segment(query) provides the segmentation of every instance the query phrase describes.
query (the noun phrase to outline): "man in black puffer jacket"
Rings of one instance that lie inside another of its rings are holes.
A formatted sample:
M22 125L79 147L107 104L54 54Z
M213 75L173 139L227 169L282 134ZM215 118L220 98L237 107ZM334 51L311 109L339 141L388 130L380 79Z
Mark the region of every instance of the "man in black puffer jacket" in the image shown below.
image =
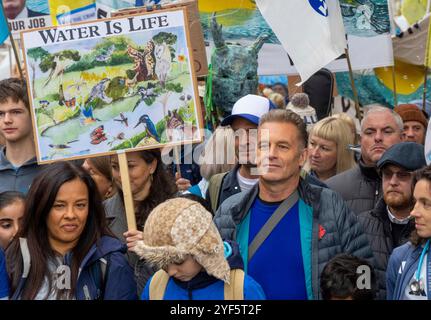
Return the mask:
M412 172L421 168L426 165L423 146L413 142L403 142L394 145L385 152L377 164L377 168L381 171L383 190L383 197L379 201L374 209L361 213L358 217L367 236L375 257L379 282L379 296L384 297L386 288L385 275L389 257L394 248L403 244L407 241L411 232L414 228L414 223L410 216L410 212L414 205L412 184L413 176Z
M351 169L341 173L325 181L328 187L339 193L343 198L354 213L358 214L364 211L373 209L377 202L381 196L381 180L376 170L376 164L386 150L394 144L401 142L403 127L403 122L400 116L389 108L377 106L369 109L362 120L361 127L361 157L357 166Z
M373 265L374 261L366 236L361 229L357 218L338 194L329 189L307 183L300 176L300 170L306 159L307 134L305 125L299 116L288 110L273 110L262 116L259 126L257 153L257 166L261 173L258 183L250 190L233 195L222 203L215 216L215 222L224 240L238 241L243 259L245 271L260 283L268 299L320 299L321 295L319 288L321 272L328 261L339 253L348 253L369 260ZM263 131L269 133L267 138L262 136ZM279 217L274 222L273 217Z

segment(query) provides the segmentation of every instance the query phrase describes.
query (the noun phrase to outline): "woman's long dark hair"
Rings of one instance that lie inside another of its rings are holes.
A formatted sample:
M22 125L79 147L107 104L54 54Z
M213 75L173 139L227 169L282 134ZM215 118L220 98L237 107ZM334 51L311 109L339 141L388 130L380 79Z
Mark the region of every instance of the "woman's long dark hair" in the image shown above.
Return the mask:
M429 184L431 187L431 166L427 166L427 167L421 169L415 172L413 183L414 187L418 181L422 180L426 180ZM410 241L411 241L413 245L418 246L425 243L427 239L425 239L419 236L416 229L414 229L411 234L410 237ZM430 196L431 194L431 188L430 190Z
M173 175L170 172L163 164L161 158L161 154L159 149L152 150L138 151L139 156L148 164L151 164L155 159L157 163L156 169L153 175L152 181L148 197L140 203L135 214L138 229L142 230L148 216L152 210L155 207L166 200L173 197L177 191L177 189Z
M89 199L88 208L88 215L85 227L76 246L72 250L71 273L71 293L74 294L80 264L93 245L104 235L112 235L107 227L104 208L95 184L93 180L85 170L69 162L58 162L46 166L38 175L33 182L29 191L26 202L23 223L18 235L6 251L9 276L11 280L12 293L16 290L22 274L22 256L20 250L19 237L26 238L31 258L31 268L21 295L21 299L34 299L42 286L45 276L51 279L48 268L48 260L55 258L56 254L49 244L47 224L48 215L53 205L60 187L65 183L77 179L81 180L87 186Z

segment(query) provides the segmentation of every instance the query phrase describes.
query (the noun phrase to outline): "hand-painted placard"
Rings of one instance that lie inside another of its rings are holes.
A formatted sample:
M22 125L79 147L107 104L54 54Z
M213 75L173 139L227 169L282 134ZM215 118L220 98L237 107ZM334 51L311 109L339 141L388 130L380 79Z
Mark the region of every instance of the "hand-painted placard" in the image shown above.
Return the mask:
M196 81L191 63L192 56L186 16L184 9L174 9L144 14L30 31L22 33L22 41L28 80L38 161L42 163L63 159L72 159L114 153L118 150L147 149L200 141L202 123Z

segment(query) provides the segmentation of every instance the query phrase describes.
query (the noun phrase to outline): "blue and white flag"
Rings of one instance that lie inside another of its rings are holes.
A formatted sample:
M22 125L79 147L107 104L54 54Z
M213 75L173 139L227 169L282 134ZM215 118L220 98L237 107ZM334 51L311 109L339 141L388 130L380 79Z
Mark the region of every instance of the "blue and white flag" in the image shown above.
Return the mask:
M256 3L262 15L277 37L292 60L303 82L305 81L317 71L343 54L347 45L344 26L342 18L340 6L338 0L256 0Z
M4 14L3 7L4 6L0 5L0 45L1 43L2 45L9 35L9 30L6 18Z

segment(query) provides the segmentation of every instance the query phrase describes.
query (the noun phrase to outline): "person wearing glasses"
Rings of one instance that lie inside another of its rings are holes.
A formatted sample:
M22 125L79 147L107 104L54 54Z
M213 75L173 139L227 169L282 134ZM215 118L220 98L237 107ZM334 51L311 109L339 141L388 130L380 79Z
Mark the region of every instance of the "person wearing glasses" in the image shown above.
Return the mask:
M411 232L414 228L414 223L411 218L410 213L414 205L413 190L412 183L414 171L426 166L424 151L424 147L420 144L412 142L402 142L394 145L385 152L377 163L377 167L381 175L383 195L375 207L371 210L363 212L358 216L364 231L366 233L374 255L376 260L376 264L379 281L379 298L385 298L385 273L390 255L395 248L407 242Z
M415 173L414 180L414 190L413 195L415 202L413 209L410 214L414 220L415 228L412 233L409 242L395 249L389 259L387 273L387 300L431 300L431 257L430 252L431 230L431 165L427 167Z

